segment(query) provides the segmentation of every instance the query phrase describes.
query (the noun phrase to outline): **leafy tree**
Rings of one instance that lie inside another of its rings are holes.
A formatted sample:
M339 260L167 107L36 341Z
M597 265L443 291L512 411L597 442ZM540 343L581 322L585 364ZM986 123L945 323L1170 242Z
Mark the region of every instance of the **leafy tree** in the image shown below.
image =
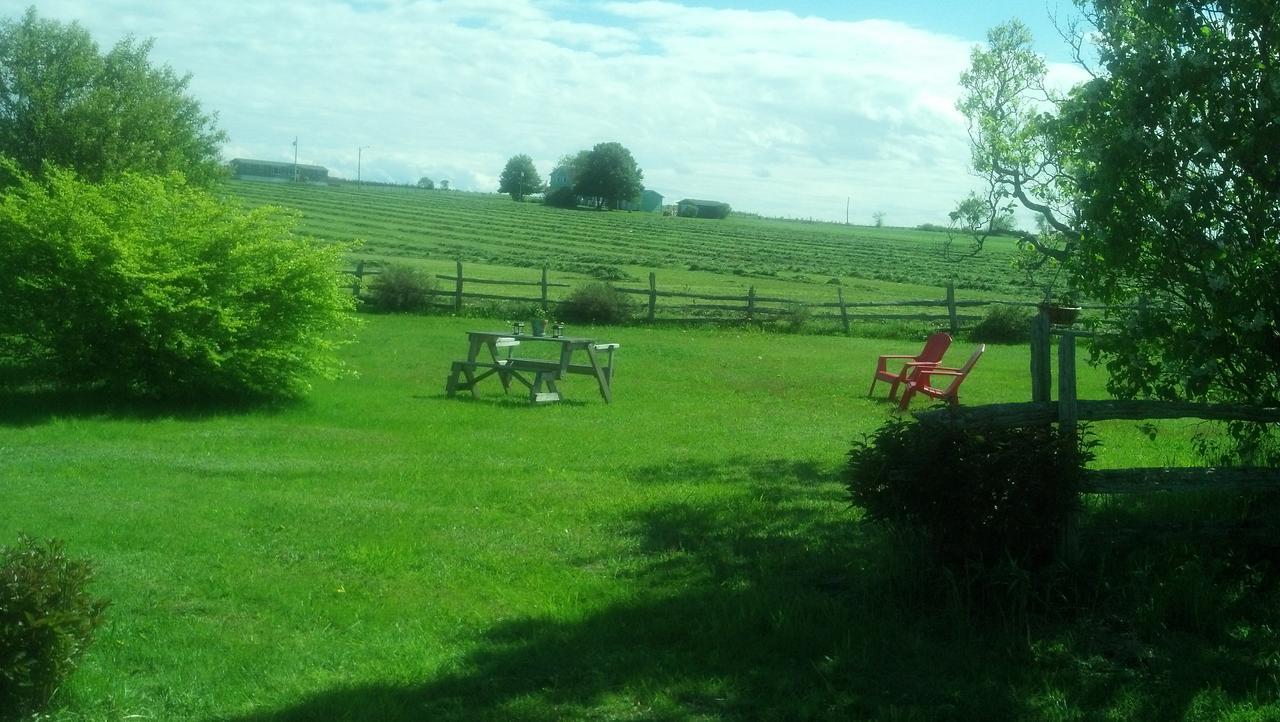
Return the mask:
M1013 201L1041 215L1061 245L1055 245L1043 236L1026 236L1025 241L1034 247L1042 259L1064 260L1079 237L1078 190L1070 168L1075 156L1063 146L1057 114L1051 111L1064 100L1048 90L1045 81L1047 68L1042 58L1031 49L1032 34L1020 21L1013 20L989 31L987 48L974 48L969 69L961 75L962 96L956 107L967 119L971 145L973 170L988 183L987 197L992 218L1011 211ZM985 236L974 237L975 250L981 250Z
M0 153L14 159L28 173L40 175L45 164L74 168L82 177L96 181L127 171L157 173L182 172L191 182L202 183L220 176L219 147L226 135L215 127L213 115L204 113L197 102L186 94L190 76L179 76L169 67L154 68L148 59L152 42L124 39L104 55L81 25L41 19L32 7L20 19L0 21Z
M431 190L435 188L435 183L431 178L423 176L417 183L417 186L424 189Z
M886 215L884 211L877 211L873 213L873 221L874 227L878 228L883 227Z
M523 153L510 158L500 176L499 192L508 194L516 201L522 201L526 195L539 191L542 187L542 180L539 175L530 156Z
M983 246L986 239L992 235L1011 232L1013 228L1013 208L1011 204L999 202L994 193L989 193L984 197L972 191L966 198L958 203L955 209L948 214L950 223L947 229L946 251L949 254L956 237L963 236L971 240L970 254L976 254Z
M450 180L444 179L439 182L439 186L441 190L449 191L450 187Z
M591 151L579 155L575 163L575 190L579 196L598 199L597 206L617 207L620 202L635 199L643 191L643 172L637 165L630 151L617 142L606 142L595 145Z
M335 335L348 326L354 301L335 273L342 248L293 235L293 218L271 207L248 210L187 184L177 173L162 177L125 173L97 184L86 182L65 169L49 168L41 181L9 165L7 169L17 181L0 199L0 254L23 273L0 274L0 364L26 370L28 379L71 387L100 385L118 393L176 398L295 396L305 391L312 376L336 372Z
M1280 75L1280 6L1270 0L1094 0L1084 7L1100 62L1091 79L1061 97L1045 91L1043 61L1030 50L1030 34L1016 21L992 30L988 48L975 50L958 107L969 119L975 169L988 180L995 197L1012 199L1043 216L1043 233L1027 238L1042 256L1063 262L1071 283L1092 297L1108 302L1122 334L1095 338L1095 352L1111 371L1110 390L1124 396L1275 404L1280 401L1280 297L1274 290L1280 259ZM1256 456L1263 431L1238 424L1233 430L1238 456Z
M1176 310L1126 312L1124 341L1105 339L1099 344L1111 373L1113 390L1128 395L1249 402L1273 405L1280 401L1280 295L1275 292L1280 269L1280 122L1280 5L1271 0L1178 1L1095 0L1090 18L1098 29L1097 44L1103 73L1076 90L1062 109L1062 126L1075 153L1083 228L1075 270L1081 289L1114 304L1132 304L1147 296ZM1238 429L1248 443L1258 434Z

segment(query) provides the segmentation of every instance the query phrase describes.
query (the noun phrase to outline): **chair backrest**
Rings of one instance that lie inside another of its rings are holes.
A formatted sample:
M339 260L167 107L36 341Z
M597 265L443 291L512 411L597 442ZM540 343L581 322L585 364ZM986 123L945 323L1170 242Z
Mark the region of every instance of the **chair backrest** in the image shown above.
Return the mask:
M985 351L985 344L980 344L978 348L974 351L962 367L958 369L959 373L947 389L948 394L954 393L965 379Z
M922 352L914 359L919 362L940 362L943 356L951 343L952 339L948 333L942 332L931 334L927 339Z

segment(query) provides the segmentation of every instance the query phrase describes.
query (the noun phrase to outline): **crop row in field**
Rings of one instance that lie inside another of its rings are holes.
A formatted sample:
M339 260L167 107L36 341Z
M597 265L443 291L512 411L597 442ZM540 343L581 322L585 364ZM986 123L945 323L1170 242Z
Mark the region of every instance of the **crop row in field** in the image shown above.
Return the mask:
M952 280L958 288L1007 297L1026 297L1032 292L1027 283L1011 266L1012 245L1006 240L994 241L981 256L951 261L943 255L944 233L906 229L872 228L766 220L747 217L719 221L666 217L654 214L555 209L532 203L515 203L503 196L380 188L368 189L232 182L228 189L250 205L274 204L299 210L302 231L337 242L361 241L360 254L427 259L455 259L519 268L545 264L557 271L581 273L613 280L637 280L646 269L681 269L741 277L792 279L824 284L832 278L864 279L939 287Z

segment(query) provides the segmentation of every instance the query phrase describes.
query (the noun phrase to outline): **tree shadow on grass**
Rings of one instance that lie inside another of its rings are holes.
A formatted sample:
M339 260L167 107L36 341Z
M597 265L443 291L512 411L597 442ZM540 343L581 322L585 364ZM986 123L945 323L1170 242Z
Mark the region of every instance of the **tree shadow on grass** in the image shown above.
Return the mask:
M1032 654L1027 643L1031 628L1004 635L969 620L961 610L923 601L921 571L906 567L885 540L857 523L831 473L816 461L734 459L720 464L666 464L629 470L629 477L650 484L732 481L740 488L713 508L690 500L660 503L639 514L624 532L635 551L615 574L626 592L619 601L568 619L528 618L498 624L477 639L467 656L432 678L409 683L364 684L324 691L291 707L232 718L238 722L287 722L303 720L509 720L531 722L572 719L691 720L1006 719L1053 718L1045 688L1062 687L1081 702L1100 710L1115 703L1114 682L1134 678L1135 668L1092 669L1074 652L1071 627L1045 629L1063 658ZM1233 696L1247 694L1234 678L1259 679L1264 669L1206 658L1201 675L1150 668L1159 657L1142 662L1155 676L1129 704L1135 720L1182 717L1197 690L1213 686ZM1213 655L1207 647L1182 641L1179 652ZM573 560L587 569L603 560Z
M209 398L185 401L131 397L100 389L83 389L27 388L23 389L0 389L0 426L21 427L37 426L58 418L98 418L152 420L157 419L173 419L196 420L222 416L281 411L304 402Z

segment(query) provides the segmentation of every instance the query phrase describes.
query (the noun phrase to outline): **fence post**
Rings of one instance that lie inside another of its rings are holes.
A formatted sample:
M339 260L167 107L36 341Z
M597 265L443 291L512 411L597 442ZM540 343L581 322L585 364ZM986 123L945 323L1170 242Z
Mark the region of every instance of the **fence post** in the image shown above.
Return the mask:
M1052 381L1052 371L1050 365L1050 332L1048 320L1044 314L1040 313L1033 317L1030 323L1031 327L1030 354L1030 366L1032 393L1032 402L1050 402L1050 388Z
M353 284L353 295L356 299L360 299L360 295L363 284L363 280L365 261L359 261L356 266L355 273L355 280Z
M843 297L842 287L838 286L837 287L838 300L844 334L847 336L850 334L850 328L847 310Z
M948 281L946 288L946 299L948 310L950 332L953 337L958 334L958 322L954 284L952 281Z
M541 308L546 311L548 304L548 267L544 264L541 275Z
M463 266L462 262L459 258L456 262L456 266L455 307L455 313L461 314L463 301Z
M649 274L649 287L648 310L648 322L653 323L655 319L656 302L657 298L656 285L656 274L652 270Z
M1058 412L1060 433L1075 434L1078 420L1075 357L1075 334L1069 331L1061 334L1058 351L1059 368L1058 393Z
M749 322L754 320L755 304L755 292L754 285L749 287L747 299L747 307L746 311L747 321Z

